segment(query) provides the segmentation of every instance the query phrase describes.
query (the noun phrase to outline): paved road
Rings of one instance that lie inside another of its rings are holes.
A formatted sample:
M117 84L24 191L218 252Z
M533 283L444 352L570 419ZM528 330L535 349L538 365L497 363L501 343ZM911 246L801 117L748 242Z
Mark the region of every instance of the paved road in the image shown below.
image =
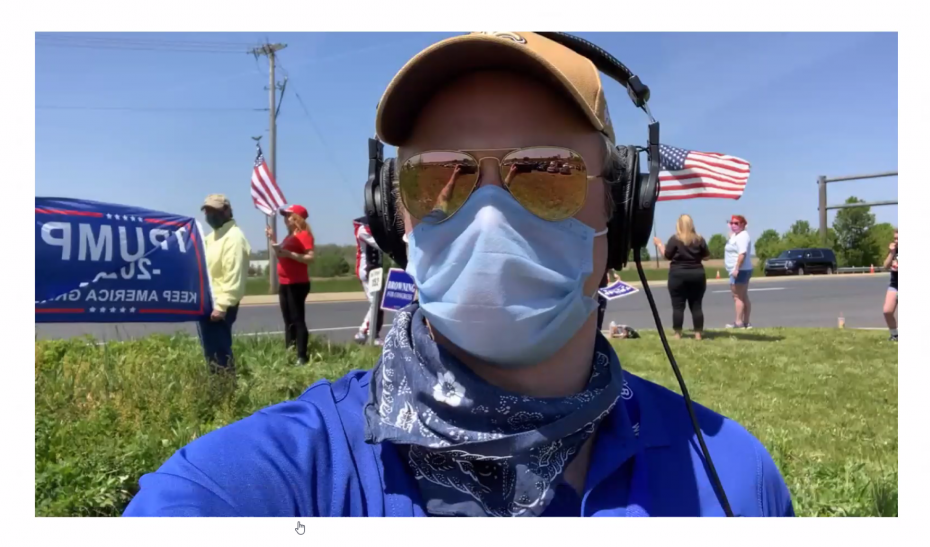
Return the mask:
M754 327L836 327L840 313L845 317L847 328L884 328L881 309L888 278L887 274L870 276L767 279L751 283L750 294L753 307L751 321ZM41 339L65 338L90 334L99 340L122 340L154 333L171 333L180 331L196 335L194 324L140 324L50 324L36 325L36 336ZM314 334L327 336L335 342L351 340L367 309L367 302L307 303L308 326ZM655 327L645 294L641 292L609 303L604 328L611 320L640 329L650 329ZM239 334L279 333L283 327L279 307L271 305L241 307L235 330ZM733 319L733 304L727 284L709 284L704 301L706 329L721 328ZM666 287L656 287L654 293L664 326L670 329L671 319L670 299ZM690 327L690 316L686 313L685 328ZM385 322L389 323L392 313L385 314Z

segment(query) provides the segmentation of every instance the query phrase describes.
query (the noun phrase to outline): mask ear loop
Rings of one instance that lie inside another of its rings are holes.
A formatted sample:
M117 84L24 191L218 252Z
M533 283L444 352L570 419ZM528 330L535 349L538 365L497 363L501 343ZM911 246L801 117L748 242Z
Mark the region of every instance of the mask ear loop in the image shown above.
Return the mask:
M610 229L606 228L605 229L598 232L595 232L594 237L606 236L609 230ZM600 289L599 287L591 296L591 298L596 299L599 293Z

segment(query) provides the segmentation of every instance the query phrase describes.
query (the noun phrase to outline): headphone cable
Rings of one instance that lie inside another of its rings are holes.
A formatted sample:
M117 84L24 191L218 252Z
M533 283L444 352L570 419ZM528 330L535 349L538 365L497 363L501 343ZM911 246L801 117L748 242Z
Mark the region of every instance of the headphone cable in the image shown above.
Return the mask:
M665 352L677 379L691 420L693 429L695 433L705 460L707 473L711 481L726 516L730 517L734 516L709 452L706 446L703 435L694 410L692 401L679 368L668 343L653 296L649 288L641 262L641 249L637 248L634 251L634 258L638 274L649 303Z

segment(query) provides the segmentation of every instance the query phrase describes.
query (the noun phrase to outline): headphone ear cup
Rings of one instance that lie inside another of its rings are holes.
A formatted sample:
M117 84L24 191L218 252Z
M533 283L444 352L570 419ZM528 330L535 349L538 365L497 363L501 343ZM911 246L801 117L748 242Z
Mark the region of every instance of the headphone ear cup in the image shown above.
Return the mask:
M369 167L369 176L364 189L364 207L367 223L377 246L384 252L390 254L388 247L386 236L383 229L383 223L382 218L386 213L382 204L381 195L381 187L380 166L376 160L371 160Z
M646 247L650 242L654 222L655 206L660 186L656 176L654 181L649 173L636 173L638 178L636 195L637 201L634 213L631 233L632 237L631 245L633 249Z
M393 185L394 159L389 158L383 162L372 160L369 166L369 177L364 190L365 213L372 236L379 249L390 257L402 267L406 267L406 247L402 240L403 230L402 217L400 221L400 237L395 227L398 222L397 208L392 189Z
M405 229L403 217L400 212L398 192L394 189L396 158L387 158L382 166L380 177L380 199L386 213L382 217L382 224L388 249L385 249L396 265L402 268L406 268L407 261L406 244L403 240Z
M618 146L616 150L617 158L620 167L618 172L610 174L614 180L609 182L611 196L614 203L614 212L608 224L608 267L617 270L622 269L628 262L631 246L631 227L635 210L635 176L638 172L638 154L635 147L629 146Z

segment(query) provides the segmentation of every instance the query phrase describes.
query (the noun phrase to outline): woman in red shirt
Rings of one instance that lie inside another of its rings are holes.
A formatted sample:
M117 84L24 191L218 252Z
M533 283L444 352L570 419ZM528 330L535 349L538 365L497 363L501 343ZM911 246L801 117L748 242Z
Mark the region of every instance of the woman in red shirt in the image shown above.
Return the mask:
M306 220L308 216L307 209L299 205L291 205L281 211L289 233L280 244L273 242L270 227L265 229L270 247L278 257L277 272L279 280L279 300L285 326L285 337L287 348L296 347L299 365L305 364L308 359L308 331L305 318L305 306L306 298L310 291L310 282L307 267L314 258L314 238Z

